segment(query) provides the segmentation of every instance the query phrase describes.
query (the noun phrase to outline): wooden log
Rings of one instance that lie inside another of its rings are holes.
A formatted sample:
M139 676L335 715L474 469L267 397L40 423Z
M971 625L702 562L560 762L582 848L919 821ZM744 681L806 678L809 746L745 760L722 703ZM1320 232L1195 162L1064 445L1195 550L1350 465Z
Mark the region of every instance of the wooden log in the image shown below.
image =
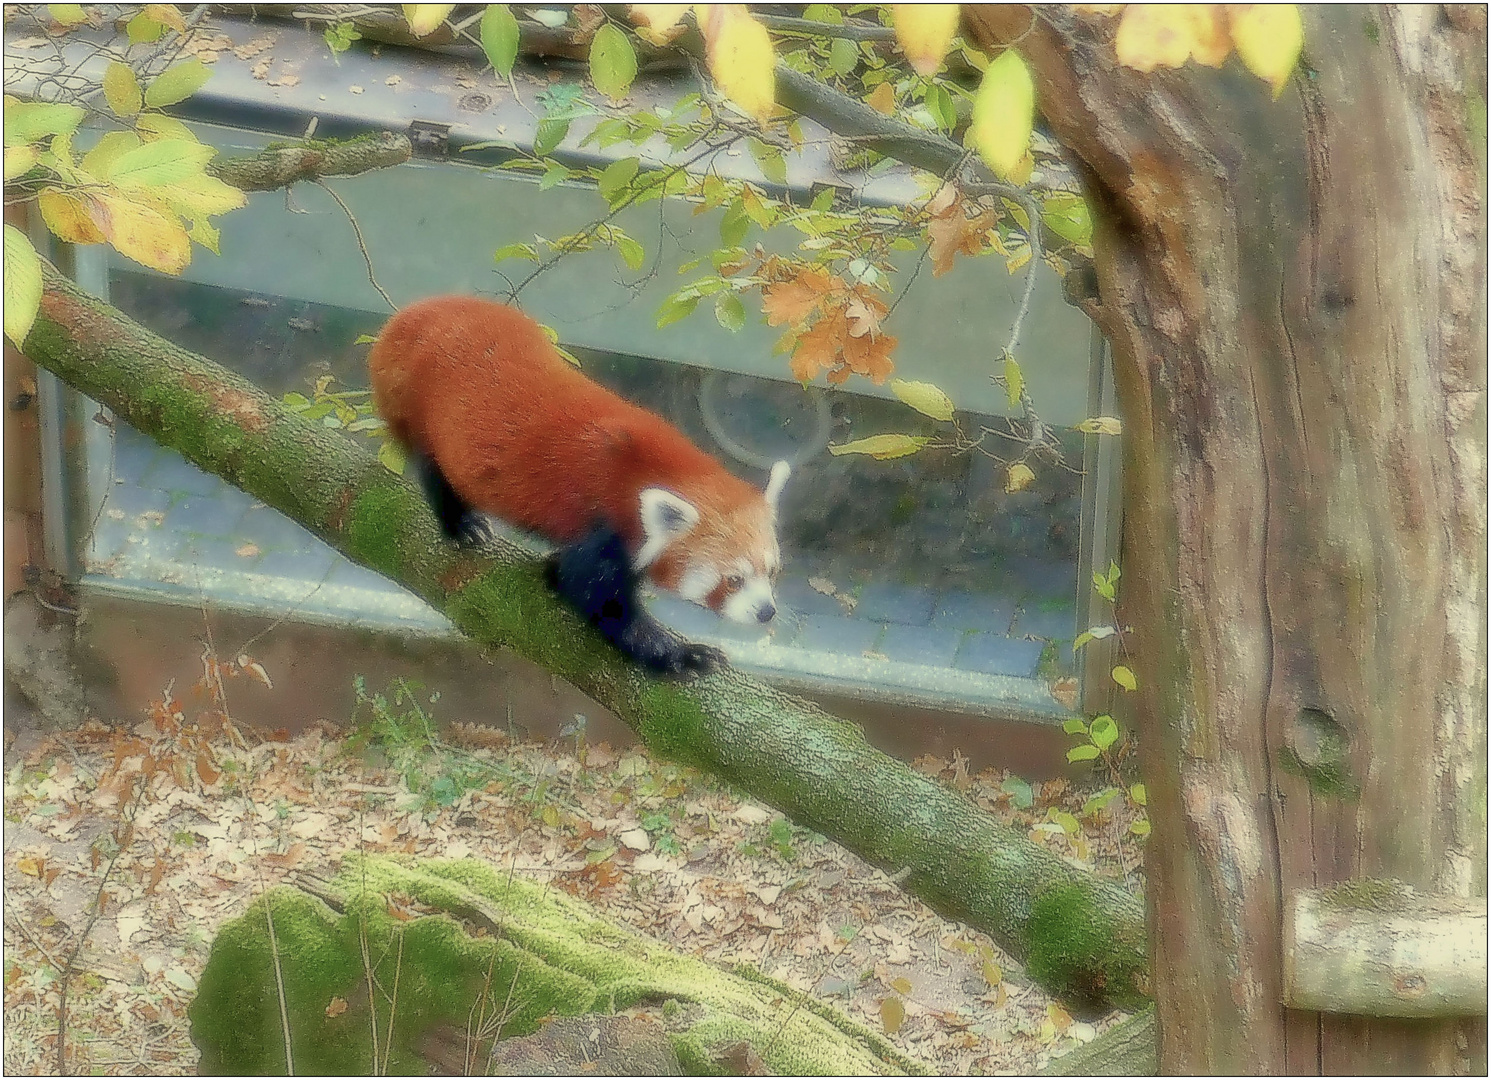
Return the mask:
M1294 1009L1384 1017L1419 1018L1487 1014L1487 900L1423 894L1394 881L1355 881L1324 889L1300 890L1289 898L1285 922L1284 1003Z

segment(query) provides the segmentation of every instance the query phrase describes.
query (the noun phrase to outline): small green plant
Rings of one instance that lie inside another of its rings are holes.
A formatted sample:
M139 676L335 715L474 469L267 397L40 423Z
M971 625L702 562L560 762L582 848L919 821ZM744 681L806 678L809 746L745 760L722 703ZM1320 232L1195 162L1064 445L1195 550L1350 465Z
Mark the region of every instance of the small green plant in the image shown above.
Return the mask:
M351 21L342 21L326 28L323 33L323 37L331 52L334 61L339 65L339 55L349 49L354 41L359 40L362 36Z
M507 778L500 766L443 743L436 735L431 721L420 702L423 687L399 677L391 685L391 696L368 692L362 675L353 679L357 700L354 712L354 731L347 744L351 753L376 753L401 774L410 792L421 797L427 811L451 806L469 791L480 790L493 781Z

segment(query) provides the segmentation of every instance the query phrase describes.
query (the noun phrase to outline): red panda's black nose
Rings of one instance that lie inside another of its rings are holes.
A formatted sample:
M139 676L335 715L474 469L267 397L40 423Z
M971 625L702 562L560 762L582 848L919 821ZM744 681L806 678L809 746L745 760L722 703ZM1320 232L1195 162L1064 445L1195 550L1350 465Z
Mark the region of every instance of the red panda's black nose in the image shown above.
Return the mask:
M772 604L768 603L758 610L758 620L763 623L770 622L774 617L776 613L776 609Z

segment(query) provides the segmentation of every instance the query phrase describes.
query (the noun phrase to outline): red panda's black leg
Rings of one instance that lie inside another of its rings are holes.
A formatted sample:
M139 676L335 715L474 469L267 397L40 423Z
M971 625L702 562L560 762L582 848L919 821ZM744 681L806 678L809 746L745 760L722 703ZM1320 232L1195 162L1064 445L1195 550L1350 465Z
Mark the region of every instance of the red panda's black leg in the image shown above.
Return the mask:
M589 534L552 554L546 568L550 585L589 620L605 638L633 660L653 670L672 675L704 675L728 664L723 652L708 646L682 641L647 612L639 597L640 577L634 569L621 537L609 526L597 525Z
M480 544L491 539L490 532L482 518L454 489L433 459L420 451L410 451L409 459L419 482L437 517L447 538L461 542Z

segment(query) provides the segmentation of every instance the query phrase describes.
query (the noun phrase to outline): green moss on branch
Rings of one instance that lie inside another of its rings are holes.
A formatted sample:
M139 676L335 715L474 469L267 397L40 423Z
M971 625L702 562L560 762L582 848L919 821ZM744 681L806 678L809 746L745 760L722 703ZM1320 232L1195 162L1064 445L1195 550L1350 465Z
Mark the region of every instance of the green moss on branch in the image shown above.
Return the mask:
M236 374L154 336L48 268L41 313L26 343L27 355L141 430L297 520L346 555L394 579L442 611L466 634L483 645L507 647L567 679L630 725L652 750L712 772L899 877L906 889L943 914L989 932L1055 994L1091 1002L1135 1002L1144 976L1146 949L1143 906L1118 883L1083 874L952 792L870 746L857 727L732 669L690 684L659 682L627 662L546 589L531 552L499 542L481 559L441 541L437 524L413 486L390 473L346 437L306 421Z

